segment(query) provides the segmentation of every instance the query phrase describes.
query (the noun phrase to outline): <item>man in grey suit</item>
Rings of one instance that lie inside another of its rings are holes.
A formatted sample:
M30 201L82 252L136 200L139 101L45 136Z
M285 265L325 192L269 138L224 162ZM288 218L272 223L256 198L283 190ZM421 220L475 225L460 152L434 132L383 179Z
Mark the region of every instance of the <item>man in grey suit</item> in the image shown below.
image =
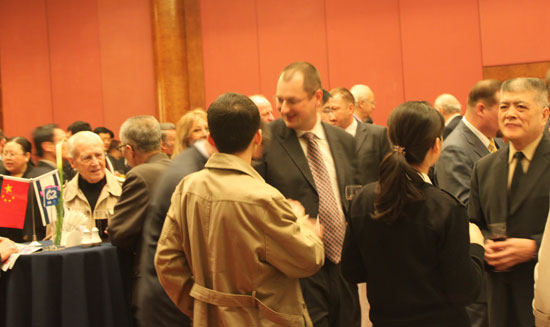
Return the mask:
M461 113L461 105L459 101L453 95L445 93L438 96L434 102L434 106L443 116L445 120L445 127L443 133L444 140L456 127L462 118Z
M467 204L470 194L470 182L474 164L482 157L497 150L494 140L499 130L498 121L498 110L501 81L489 79L481 81L475 84L469 93L466 113L454 130L448 137L444 138L443 147L440 157L435 166L435 175L439 187L453 195L463 203ZM487 304L487 296L484 288L477 300L466 308L472 327L488 327ZM499 139L499 145L503 146Z
M444 139L442 152L438 161L435 166L435 173L438 185L442 189L450 193L463 203L467 204L470 193L470 184L472 172L475 163L484 156L498 149L494 141L499 131L498 120L498 110L501 81L489 79L481 81L475 84L469 93L466 113L452 133Z
M158 177L169 166L171 162L167 155L161 152L161 129L157 120L151 116L136 116L128 119L121 125L120 134L122 153L132 168L128 173L122 187L122 193L114 208L114 214L109 219L108 234L112 243L125 253L132 271L127 272L128 278L127 282L132 291L130 292L133 311L135 311L136 299L139 290L135 288L139 279L139 263L142 240L142 233L144 221L150 204L152 195L157 185Z
M360 314L356 286L349 283L343 278L340 269L340 254L343 241L341 230L345 224L344 207L345 202L344 191L346 185L356 184L355 173L355 149L353 137L341 129L321 122L318 111L323 94L319 72L313 65L303 62L296 62L287 66L281 73L277 84L276 97L276 105L283 118L270 123L272 139L263 156L256 164L256 168L268 183L276 188L287 197L301 202L307 214L311 217L318 217L325 227L323 238L327 258L324 265L318 273L308 278L300 280L305 301L311 318L315 326L360 326Z
M519 78L506 81L502 84L499 113L499 126L503 134L510 142L498 151L479 160L474 167L471 184L471 193L468 205L468 215L490 238L486 240L485 261L494 269L488 273L489 285L488 289L489 323L492 327L525 327L535 325L532 311L534 268L547 217L550 179L550 137L542 133L549 115L548 100L548 93L542 80L535 78ZM497 223L504 227L505 231L494 232Z
M387 135L387 131L385 127L361 122L354 118L354 107L355 100L351 92L345 88L336 88L330 91L331 96L321 112L321 117L323 121L339 127L343 129L355 138L358 171L360 184L366 184L378 180L378 168L385 155L390 151L390 147Z

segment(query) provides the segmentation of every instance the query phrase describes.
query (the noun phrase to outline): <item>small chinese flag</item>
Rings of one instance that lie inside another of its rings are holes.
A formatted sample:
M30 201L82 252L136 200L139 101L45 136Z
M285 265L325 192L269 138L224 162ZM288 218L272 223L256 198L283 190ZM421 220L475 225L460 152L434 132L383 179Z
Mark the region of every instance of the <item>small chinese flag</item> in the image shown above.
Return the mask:
M8 176L3 176L0 195L0 227L22 229L24 225L27 205L29 182L27 182L22 179L13 179Z

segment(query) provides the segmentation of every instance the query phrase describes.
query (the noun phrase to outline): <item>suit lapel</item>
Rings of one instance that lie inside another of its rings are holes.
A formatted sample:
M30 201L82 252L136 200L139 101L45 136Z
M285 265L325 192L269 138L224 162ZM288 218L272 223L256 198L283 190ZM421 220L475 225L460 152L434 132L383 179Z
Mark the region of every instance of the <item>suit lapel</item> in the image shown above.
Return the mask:
M483 144L479 139L465 124L461 123L456 127L458 128L462 128L466 141L471 144L474 151L480 158L490 153L489 151Z
M489 216L502 220L500 221L488 221L487 223L505 222L508 211L508 190L507 186L508 174L508 163L507 161L509 150L507 146L495 154L496 155L495 164L490 171L487 172L492 178L488 189L491 193L488 200L493 204L488 206L488 208L495 212ZM503 190L501 191L494 191L496 190Z
M286 151L291 159L295 164L313 189L316 189L314 181L308 164L307 159L299 142L298 138L295 131L285 126L283 126L281 134L279 136L279 141L284 150Z
M358 121L357 130L356 128L355 143L356 147L355 148L357 152L361 147L362 143L365 141L368 136L368 131L366 127L363 123L359 122Z
M346 176L346 172L345 172L340 159L338 158L347 158L342 146L338 143L338 139L336 135L334 135L333 130L326 128L326 124L322 123L329 145L334 163L335 167L338 184L338 188L340 193L341 201L343 201L342 196L344 193L345 185L344 176Z
M547 137L543 137L536 150L527 172L518 187L517 196L511 200L510 210L509 214L512 215L517 211L527 196L533 189L535 185L537 185L542 175L550 168L550 142Z

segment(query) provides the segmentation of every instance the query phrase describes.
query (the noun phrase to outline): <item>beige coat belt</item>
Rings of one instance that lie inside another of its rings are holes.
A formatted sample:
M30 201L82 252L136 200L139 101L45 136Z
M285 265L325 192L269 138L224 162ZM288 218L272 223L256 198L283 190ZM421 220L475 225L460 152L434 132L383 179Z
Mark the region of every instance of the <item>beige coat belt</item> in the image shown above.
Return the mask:
M251 308L257 308L261 315L273 322L282 326L295 327L301 327L305 326L305 318L301 316L281 313L272 310L256 297L256 291L252 291L252 295L242 295L219 292L199 285L196 282L191 289L190 296L199 301L218 306Z

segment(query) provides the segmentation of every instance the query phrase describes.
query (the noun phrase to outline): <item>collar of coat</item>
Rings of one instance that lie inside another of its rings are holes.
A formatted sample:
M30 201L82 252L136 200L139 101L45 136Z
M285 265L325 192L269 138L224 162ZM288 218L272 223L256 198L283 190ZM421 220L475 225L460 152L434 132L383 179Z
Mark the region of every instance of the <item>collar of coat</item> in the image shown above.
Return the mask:
M114 175L105 168L106 178L106 183L104 187L111 195L118 197L120 196L122 190L120 184ZM72 180L68 182L67 186L64 191L64 201L70 201L77 196L79 188L78 187L78 178L79 174L77 174Z
M206 163L205 168L210 169L218 169L233 170L241 173L246 174L254 178L259 180L264 181L260 174L252 167L252 165L246 162L237 156L231 154L221 153L214 153Z

